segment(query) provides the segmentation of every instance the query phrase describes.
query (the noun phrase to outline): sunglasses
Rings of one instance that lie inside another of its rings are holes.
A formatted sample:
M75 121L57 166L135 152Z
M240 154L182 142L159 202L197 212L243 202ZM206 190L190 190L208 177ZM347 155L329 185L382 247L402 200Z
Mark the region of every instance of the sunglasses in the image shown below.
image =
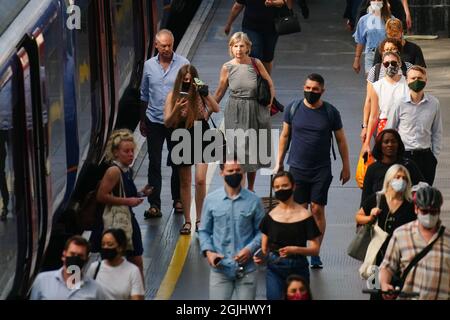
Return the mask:
M419 208L420 212L424 215L430 214L432 215L436 215L440 213L440 209L425 209Z
M390 61L383 62L383 66L386 68L390 67L388 66L391 65L394 67L397 67L398 66L398 62L394 60Z

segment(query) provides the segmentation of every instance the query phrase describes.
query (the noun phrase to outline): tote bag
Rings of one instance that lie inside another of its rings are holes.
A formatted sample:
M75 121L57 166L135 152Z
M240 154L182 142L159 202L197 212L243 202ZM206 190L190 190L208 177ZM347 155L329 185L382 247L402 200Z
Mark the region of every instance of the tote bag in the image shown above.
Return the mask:
M373 228L372 238L368 247L364 261L359 270L360 276L364 279L368 279L372 275L373 271L372 267L376 262L376 258L378 253L389 234L383 230L376 223Z
M132 236L133 232L132 225L131 215L129 207L125 205L106 205L103 214L103 219L104 229L114 228L121 229L125 232L127 240L127 250L133 250ZM120 176L119 197L125 197L124 189L123 185L122 176Z

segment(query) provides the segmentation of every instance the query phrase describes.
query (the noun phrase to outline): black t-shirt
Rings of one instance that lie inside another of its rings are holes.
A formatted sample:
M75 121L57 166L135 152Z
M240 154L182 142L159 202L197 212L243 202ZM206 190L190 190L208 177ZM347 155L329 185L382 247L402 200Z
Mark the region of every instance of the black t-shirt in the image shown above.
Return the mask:
M385 174L392 164L391 165L385 164L380 161L377 161L368 167L365 175L364 180L361 198L361 207L364 202L367 199L376 192L382 190ZM421 172L418 168L414 161L410 160L411 159L405 160L403 159L397 162L397 163L405 166L408 170L410 174L411 179L413 186L424 180L423 176Z
M418 45L412 42L406 41L405 40L405 44L400 55L401 55L402 62L408 62L414 65L418 65L423 67L426 68L426 66L422 50L421 49ZM377 63L381 63L381 61L382 57L377 49L375 54L374 61L374 65Z
M313 217L312 216L300 221L292 223L284 223L273 220L269 213L262 220L260 224L260 229L262 233L268 236L269 248L270 251L276 251L281 248L288 246L306 247L308 241L316 238L321 235L317 225Z
M278 9L274 7L265 7L265 0L236 0L236 2L240 4L245 6L244 15L242 22L242 27L259 32L267 32L271 33L275 32L274 22L274 18L276 13Z
M389 234L388 238L386 239L377 256L377 266L381 263L388 244L391 237L394 231L399 227L405 224L415 220L417 216L414 211L414 207L413 203L408 201L404 200L400 207L393 213L390 213L386 198L383 194L380 199L380 208L382 211L378 217L377 222L379 227ZM362 207L366 216L369 216L372 209L376 207L376 195L374 194L363 203Z

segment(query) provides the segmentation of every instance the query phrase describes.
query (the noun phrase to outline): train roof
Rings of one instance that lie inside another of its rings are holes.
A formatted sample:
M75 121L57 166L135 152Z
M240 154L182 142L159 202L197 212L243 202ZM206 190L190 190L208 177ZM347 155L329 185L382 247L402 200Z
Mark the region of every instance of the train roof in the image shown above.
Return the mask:
M54 0L17 0L8 2L2 1L2 9L0 15L0 66L4 64L6 59L8 59L16 49L16 47L26 33L31 32L31 28L37 23L48 7Z

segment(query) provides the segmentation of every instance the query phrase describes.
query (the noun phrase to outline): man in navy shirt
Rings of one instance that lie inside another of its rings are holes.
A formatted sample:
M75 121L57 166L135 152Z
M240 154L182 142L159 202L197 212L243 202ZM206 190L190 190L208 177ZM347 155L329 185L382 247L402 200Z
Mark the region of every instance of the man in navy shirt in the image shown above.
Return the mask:
M344 185L349 179L350 175L348 147L339 111L334 106L320 99L325 90L323 76L313 73L307 77L304 87L304 99L295 101L286 108L284 122L279 145L278 156L275 171L283 170L284 159L290 138L292 142L288 162L296 183L295 200L306 208L310 205L310 209L322 234L321 241L325 232L326 223L325 218L325 206L327 202L328 191L332 180L330 153L333 132L334 132L342 161L343 168L340 175L340 179ZM311 268L322 268L322 263L319 256L311 258ZM295 112L291 112L291 108L296 108Z

